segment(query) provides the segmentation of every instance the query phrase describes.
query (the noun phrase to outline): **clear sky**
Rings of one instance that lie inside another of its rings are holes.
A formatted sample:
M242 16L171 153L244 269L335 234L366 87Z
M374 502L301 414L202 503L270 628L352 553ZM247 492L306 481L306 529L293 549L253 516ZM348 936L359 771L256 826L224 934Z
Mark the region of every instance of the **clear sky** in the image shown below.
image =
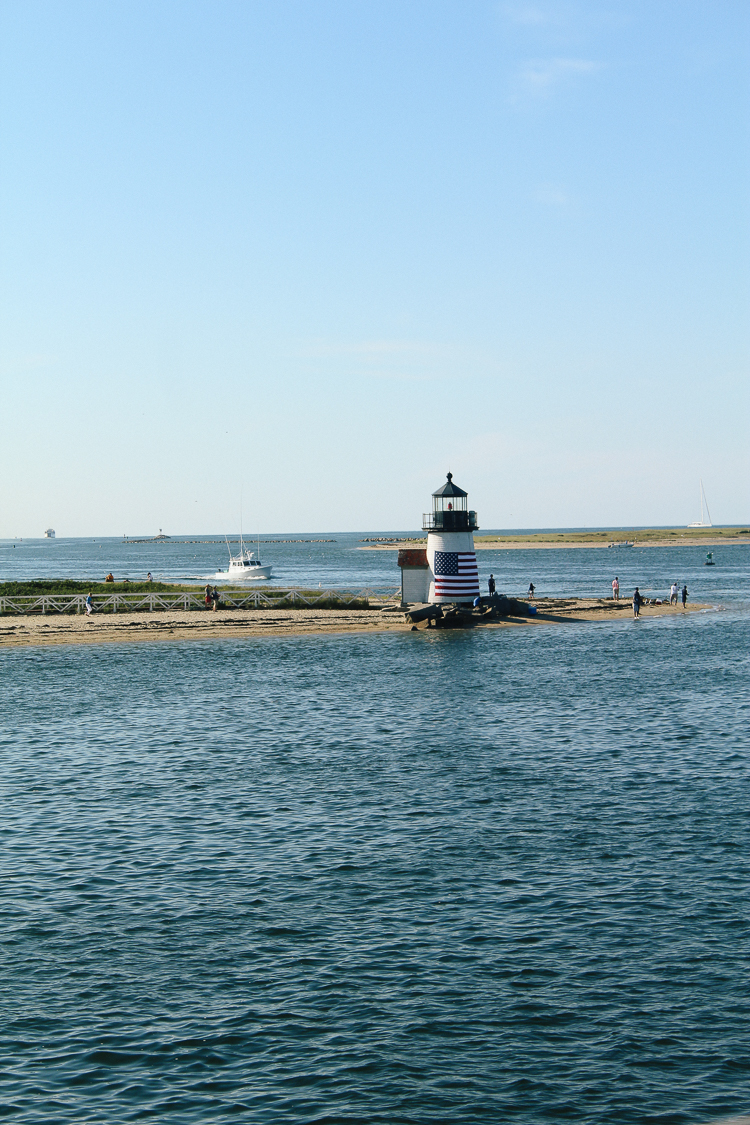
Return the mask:
M216 532L238 527L241 494L245 527L268 532L415 528L449 467L486 528L686 523L698 517L701 476L715 524L750 521L748 346L748 145L750 6L746 0L517 0L93 0L0 2L0 536L73 535Z

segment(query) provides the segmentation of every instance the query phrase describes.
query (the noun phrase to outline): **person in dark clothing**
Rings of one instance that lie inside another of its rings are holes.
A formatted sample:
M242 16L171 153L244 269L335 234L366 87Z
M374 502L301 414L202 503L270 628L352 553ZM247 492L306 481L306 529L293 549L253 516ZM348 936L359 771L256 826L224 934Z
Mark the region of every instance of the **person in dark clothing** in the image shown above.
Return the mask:
M688 596L688 590L686 584L684 584L681 593L682 606L684 610L685 609Z
M529 600L533 600L534 596L535 588L532 582L529 586L528 596Z
M496 586L493 574L490 574L488 582L488 588L490 596L494 595L496 591Z
M640 609L643 599L637 586L634 592L632 601L634 618L638 618L640 614Z

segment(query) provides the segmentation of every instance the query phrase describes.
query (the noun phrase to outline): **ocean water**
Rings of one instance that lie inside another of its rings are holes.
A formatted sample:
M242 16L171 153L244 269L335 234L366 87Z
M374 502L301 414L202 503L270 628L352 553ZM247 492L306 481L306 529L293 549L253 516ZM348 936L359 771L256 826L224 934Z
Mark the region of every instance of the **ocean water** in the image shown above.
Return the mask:
M496 577L499 591L512 595L525 594L532 580L539 596L610 596L613 575L619 576L622 596L629 596L637 583L645 594L667 594L672 581L687 582L693 600L705 602L720 598L749 602L747 577L750 544L711 547L717 565L705 568L706 549L699 547L596 549L479 550L477 555L483 591L491 571ZM228 549L219 536L204 536L198 543L185 535L160 543L127 543L120 539L0 540L0 580L64 577L102 581L109 571L118 579L144 580L149 570L156 580L205 582L227 563ZM261 561L274 567L270 585L355 589L401 585L396 551L366 550L366 539L384 532L334 533L288 536L308 542L260 541ZM314 538L334 540L330 542L309 542Z
M523 629L0 649L0 753L3 799L0 899L0 1113L17 1122L269 1122L413 1125L474 1122L689 1125L750 1108L750 617L744 549L723 548L719 567L704 569L682 549L629 551L624 582L687 578L696 598L725 606L716 613ZM502 552L503 582L576 591L609 577L607 551ZM368 566L395 565L394 555L358 555Z

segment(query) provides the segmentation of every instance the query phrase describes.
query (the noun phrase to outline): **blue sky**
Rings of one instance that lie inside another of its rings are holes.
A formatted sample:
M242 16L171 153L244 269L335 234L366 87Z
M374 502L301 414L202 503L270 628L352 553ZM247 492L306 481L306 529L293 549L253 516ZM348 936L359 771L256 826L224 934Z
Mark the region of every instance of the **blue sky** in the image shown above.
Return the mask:
M0 2L0 369L3 374L0 536L34 536L50 525L61 535L218 531L237 527L241 493L245 524L268 532L414 528L449 467L487 527L683 524L698 517L698 479L703 478L714 522L750 521L748 349L748 143L750 8L745 0L548 3L193 0L98 2Z

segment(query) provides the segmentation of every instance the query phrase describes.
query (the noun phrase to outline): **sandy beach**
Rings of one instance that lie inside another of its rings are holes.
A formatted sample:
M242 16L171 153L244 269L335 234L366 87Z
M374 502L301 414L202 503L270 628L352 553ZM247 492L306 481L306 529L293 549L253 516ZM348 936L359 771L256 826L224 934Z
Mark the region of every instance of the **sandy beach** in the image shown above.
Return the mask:
M208 612L190 611L108 614L85 616L42 615L6 616L0 619L0 647L65 644L120 643L270 636L288 636L411 631L416 627L407 621L404 611L391 609L365 610L287 610L269 609ZM543 624L624 619L633 616L630 602L599 599L542 599L536 602L536 617L507 618L477 623L476 628L532 627ZM641 617L665 616L707 610L711 606L695 604L687 607L643 606ZM418 629L425 629L427 624L419 623Z

